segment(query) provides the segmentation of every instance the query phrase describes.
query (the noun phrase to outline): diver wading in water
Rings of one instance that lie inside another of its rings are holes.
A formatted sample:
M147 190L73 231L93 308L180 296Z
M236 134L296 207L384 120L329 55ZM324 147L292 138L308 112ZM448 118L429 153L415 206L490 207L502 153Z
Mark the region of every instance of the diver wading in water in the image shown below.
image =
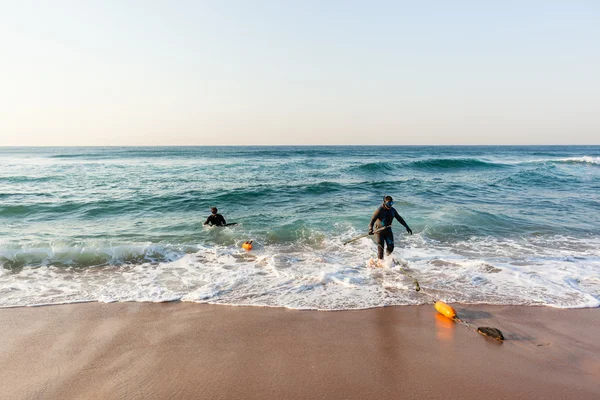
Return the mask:
M384 196L384 200L381 206L376 210L371 219L369 226L369 235L375 235L375 239L378 244L378 257L381 261L384 257L384 244L386 249L386 254L389 255L394 251L394 239L391 227L394 218L396 218L406 229L408 233L412 235L412 231L404 220L393 207L394 202L391 196ZM374 233L374 229L380 231Z
M215 207L211 207L211 213L212 213L207 219L204 224L204 225L217 226L223 226L227 225L225 220L223 216L222 215L217 213L218 209Z

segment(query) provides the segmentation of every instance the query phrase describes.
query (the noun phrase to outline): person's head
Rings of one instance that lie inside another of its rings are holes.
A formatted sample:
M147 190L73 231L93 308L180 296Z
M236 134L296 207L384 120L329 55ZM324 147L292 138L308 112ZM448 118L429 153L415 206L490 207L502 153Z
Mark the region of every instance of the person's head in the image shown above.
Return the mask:
M213 214L217 214L218 210L217 211L217 207L211 207L211 213Z
M390 195L384 197L384 206L387 208L391 208L394 204L393 199Z

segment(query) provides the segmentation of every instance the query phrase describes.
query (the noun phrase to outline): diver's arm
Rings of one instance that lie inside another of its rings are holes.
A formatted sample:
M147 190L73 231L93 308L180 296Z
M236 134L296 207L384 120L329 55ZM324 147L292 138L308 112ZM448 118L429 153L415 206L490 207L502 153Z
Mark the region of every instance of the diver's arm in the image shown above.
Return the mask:
M204 225L208 225L210 220L210 215L204 223Z
M369 234L372 234L373 232L373 226L376 221L379 217L380 212L380 208L378 208L373 215L369 224Z
M220 220L222 224L222 225L226 225L226 222L223 216L221 214L220 216Z
M405 221L404 220L398 213L394 208L394 217L406 228L407 232L411 234L412 236L412 231Z

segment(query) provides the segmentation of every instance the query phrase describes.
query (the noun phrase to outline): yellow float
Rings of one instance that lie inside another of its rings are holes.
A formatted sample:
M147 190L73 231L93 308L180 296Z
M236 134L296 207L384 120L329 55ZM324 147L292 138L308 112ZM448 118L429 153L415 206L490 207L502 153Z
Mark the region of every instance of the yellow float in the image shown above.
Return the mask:
M437 311L448 318L453 319L456 317L456 313L454 309L452 307L445 303L441 301L437 301L434 306Z

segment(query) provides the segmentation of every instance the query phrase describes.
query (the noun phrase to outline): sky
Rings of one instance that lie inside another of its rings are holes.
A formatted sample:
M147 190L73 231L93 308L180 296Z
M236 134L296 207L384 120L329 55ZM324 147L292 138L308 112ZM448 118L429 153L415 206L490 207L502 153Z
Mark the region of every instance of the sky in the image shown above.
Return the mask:
M270 1L46 0L0 0L0 146L131 145L266 145L392 144L396 145L527 144L600 144L600 1L358 1L324 0Z

